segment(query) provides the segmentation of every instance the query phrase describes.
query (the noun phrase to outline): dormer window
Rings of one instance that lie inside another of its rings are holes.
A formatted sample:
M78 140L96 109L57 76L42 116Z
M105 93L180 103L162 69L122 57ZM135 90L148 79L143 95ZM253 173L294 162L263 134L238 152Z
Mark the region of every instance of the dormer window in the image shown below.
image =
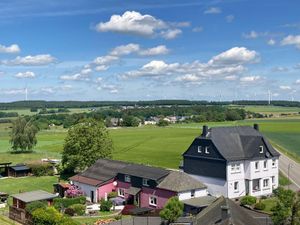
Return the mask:
M143 178L143 186L149 186L149 179Z
M259 146L259 152L262 153L264 152L264 150L263 146Z
M209 147L207 145L205 148L205 154L209 154L210 152L209 151Z
M198 146L198 153L202 153L202 146Z

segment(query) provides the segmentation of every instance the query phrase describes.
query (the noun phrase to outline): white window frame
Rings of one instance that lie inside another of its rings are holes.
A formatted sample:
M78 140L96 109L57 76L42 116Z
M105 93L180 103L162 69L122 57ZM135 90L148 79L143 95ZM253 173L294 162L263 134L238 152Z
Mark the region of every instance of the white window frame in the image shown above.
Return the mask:
M198 146L198 153L202 153L202 146Z
M263 188L269 188L269 179L263 179Z
M272 176L272 184L274 185L276 181L275 180L275 176Z
M149 205L151 206L155 206L156 208L157 204L157 196L149 196ZM154 200L155 198L155 202Z
M239 192L239 182L237 181L236 180L233 184L234 193L235 192Z
M129 175L125 175L125 179L124 177L125 182L130 183L131 181L131 176Z
M125 189L123 188L118 188L118 196L123 197L125 197Z
M264 146L262 145L260 146L259 147L259 151L260 153L264 153Z
M255 171L259 171L260 169L260 162L259 161L255 161L255 166L254 164L255 170ZM257 164L257 168L256 166Z
M149 180L150 179L143 178L143 182L142 180L143 184L143 186L149 187L150 186L148 182Z
M205 146L205 154L210 154L209 149L209 147L207 146Z
M232 164L231 165L231 172L234 173L240 173L241 171L241 163L234 163Z
M263 163L263 166L264 170L268 170L268 161L266 159Z

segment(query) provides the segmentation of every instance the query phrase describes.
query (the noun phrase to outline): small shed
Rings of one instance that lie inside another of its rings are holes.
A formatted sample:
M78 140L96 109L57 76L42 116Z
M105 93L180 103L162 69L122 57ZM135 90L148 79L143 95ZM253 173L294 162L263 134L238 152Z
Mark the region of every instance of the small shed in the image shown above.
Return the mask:
M7 162L3 163L0 163L0 178L3 177L9 176L8 175L9 171L9 167L11 164L11 162Z
M20 164L13 166L9 166L8 171L8 176L17 177L19 177L28 176L31 170L29 167L24 164Z
M47 201L48 203L48 205L52 205L53 199L57 197L57 195L41 190L35 190L37 191L26 192L12 195L13 201L13 206L17 208L25 209L26 205L27 204L36 201Z

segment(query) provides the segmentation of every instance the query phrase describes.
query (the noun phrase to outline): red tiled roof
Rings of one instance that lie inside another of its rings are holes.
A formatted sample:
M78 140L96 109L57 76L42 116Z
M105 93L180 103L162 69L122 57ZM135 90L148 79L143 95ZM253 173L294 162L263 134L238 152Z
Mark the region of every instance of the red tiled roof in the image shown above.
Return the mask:
M75 175L75 176L68 178L72 181L74 181L86 184L93 186L97 186L103 182L103 181L91 178L84 177L79 175Z

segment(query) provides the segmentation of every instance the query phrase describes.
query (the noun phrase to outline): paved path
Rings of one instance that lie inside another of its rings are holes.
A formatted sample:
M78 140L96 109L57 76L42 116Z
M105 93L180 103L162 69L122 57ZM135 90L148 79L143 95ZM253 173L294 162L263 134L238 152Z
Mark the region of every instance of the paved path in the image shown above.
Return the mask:
M289 177L293 184L290 185L290 188L296 191L298 191L300 188L300 164L285 155L279 151L281 154L279 161L279 168L282 173L287 177L289 176Z

